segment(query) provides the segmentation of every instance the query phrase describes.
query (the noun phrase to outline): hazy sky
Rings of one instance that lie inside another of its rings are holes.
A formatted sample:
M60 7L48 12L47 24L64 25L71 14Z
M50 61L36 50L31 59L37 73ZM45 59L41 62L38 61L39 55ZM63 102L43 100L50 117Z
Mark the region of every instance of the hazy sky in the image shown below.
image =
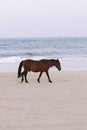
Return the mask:
M64 36L87 36L87 0L0 0L0 38L5 37L57 37Z

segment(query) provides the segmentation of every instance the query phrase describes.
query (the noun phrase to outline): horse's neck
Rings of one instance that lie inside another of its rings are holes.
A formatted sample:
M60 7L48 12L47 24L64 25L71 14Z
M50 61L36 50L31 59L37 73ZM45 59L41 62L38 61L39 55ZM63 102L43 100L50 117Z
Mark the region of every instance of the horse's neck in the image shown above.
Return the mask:
M55 66L55 63L53 62L48 62L49 66L50 67Z

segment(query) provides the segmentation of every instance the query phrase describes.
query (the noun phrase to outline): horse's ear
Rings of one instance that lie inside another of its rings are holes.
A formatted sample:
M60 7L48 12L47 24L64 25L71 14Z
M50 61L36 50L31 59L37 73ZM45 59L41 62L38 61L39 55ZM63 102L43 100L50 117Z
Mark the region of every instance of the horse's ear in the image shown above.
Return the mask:
M58 62L58 57L57 60Z

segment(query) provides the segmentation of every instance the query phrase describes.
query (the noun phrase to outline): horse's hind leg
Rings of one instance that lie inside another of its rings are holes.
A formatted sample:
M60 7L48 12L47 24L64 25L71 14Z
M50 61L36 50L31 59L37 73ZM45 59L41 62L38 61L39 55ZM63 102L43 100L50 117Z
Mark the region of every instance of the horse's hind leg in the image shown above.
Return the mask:
M52 83L52 82L49 75L48 71L46 71L46 74L50 83Z
M25 82L28 83L27 76L28 71L25 71Z
M21 82L25 81L24 80L25 71L24 71L21 73L22 77Z
M23 82L24 81L23 74L22 72L22 77L21 82Z
M37 80L40 84L40 79L43 72L40 72L39 76Z

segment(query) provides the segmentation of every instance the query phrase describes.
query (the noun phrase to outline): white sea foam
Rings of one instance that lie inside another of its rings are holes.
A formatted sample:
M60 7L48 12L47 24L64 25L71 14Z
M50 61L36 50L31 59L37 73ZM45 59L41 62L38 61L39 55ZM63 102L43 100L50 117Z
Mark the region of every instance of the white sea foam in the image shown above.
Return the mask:
M0 58L0 63L14 63L18 62L22 60L22 58L13 56L11 57Z

